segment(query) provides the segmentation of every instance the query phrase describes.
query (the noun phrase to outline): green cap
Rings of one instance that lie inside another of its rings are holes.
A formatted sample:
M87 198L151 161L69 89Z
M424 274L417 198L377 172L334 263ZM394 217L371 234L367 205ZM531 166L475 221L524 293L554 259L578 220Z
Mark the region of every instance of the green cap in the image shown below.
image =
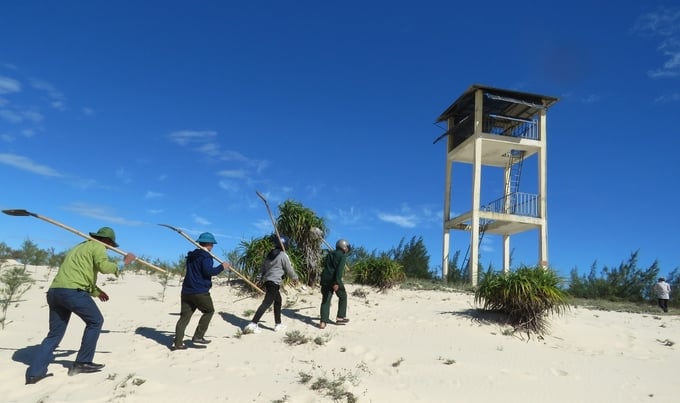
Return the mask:
M119 246L116 242L115 237L116 239L115 233L113 229L109 227L101 227L96 233L90 232L90 236L95 237L107 238L111 240L113 244L114 248Z

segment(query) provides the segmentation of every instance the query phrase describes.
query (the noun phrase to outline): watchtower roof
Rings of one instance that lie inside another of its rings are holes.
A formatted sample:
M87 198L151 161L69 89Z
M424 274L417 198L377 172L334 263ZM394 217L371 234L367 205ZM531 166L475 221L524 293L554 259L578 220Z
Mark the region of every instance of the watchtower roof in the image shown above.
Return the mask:
M517 118L530 119L534 116L542 109L547 109L559 100L558 98L544 95L528 93L497 88L478 84L473 84L450 106L438 117L435 123L441 122L453 117L461 117L470 115L474 112L475 104L475 91L481 89L484 93L484 110L485 114L494 114L504 116L511 116Z

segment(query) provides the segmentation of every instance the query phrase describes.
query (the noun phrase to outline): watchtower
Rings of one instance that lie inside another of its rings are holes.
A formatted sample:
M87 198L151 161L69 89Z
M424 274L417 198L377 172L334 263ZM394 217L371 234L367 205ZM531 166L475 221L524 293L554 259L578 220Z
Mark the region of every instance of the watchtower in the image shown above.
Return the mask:
M515 234L538 229L538 265L547 266L548 256L547 229L547 153L546 111L559 100L553 97L490 87L476 84L470 87L437 118L436 122L446 122L448 130L433 142L447 138L444 205L442 273L444 281L448 275L451 230L469 232L469 244L462 267L467 268L472 286L477 284L480 246L484 234L502 236L503 271L510 270L510 237ZM452 186L454 165L471 164L472 180L472 189L459 189ZM520 188L523 164L533 161L537 164L535 174L537 181L534 186L538 193L523 193ZM470 204L463 202L463 213L451 218L452 201L457 201L462 197L470 197ZM493 195L489 200L482 201L482 196Z

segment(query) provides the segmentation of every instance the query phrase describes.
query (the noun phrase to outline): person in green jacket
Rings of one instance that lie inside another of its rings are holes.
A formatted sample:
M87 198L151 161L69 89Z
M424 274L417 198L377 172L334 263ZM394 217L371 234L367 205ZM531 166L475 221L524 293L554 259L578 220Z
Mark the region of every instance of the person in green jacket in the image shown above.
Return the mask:
M323 266L320 278L322 301L320 309L320 321L319 328L323 330L330 321L329 319L331 300L334 293L338 296L338 308L336 318L336 324L345 324L350 320L346 318L347 304L347 294L342 279L346 264L346 255L350 252L351 248L350 244L345 239L341 239L336 242L336 249L328 253L323 262Z
M102 227L95 233L89 232L92 238L82 242L68 251L47 293L47 301L49 308L49 332L38 348L26 372L26 384L33 384L54 374L46 372L54 351L64 337L71 314L75 314L86 323L80 347L74 363L68 372L69 376L100 371L105 365L93 362L96 346L103 324L103 317L92 297L106 303L110 297L96 285L98 273L113 274L118 277L119 271L117 263L109 259L104 244L117 247L114 230L108 227ZM137 259L133 253L127 253L122 264L126 265Z

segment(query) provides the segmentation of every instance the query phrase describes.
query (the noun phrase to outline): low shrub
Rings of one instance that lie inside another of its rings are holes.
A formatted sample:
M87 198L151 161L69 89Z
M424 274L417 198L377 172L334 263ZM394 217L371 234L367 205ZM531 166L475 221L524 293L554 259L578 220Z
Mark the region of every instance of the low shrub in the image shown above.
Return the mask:
M548 331L547 316L554 313L561 314L568 310L567 294L561 289L562 280L554 271L540 267L523 267L508 273L496 273L489 271L483 275L475 293L475 303L483 305L483 309L497 311L507 315L508 321L516 330L541 335Z

